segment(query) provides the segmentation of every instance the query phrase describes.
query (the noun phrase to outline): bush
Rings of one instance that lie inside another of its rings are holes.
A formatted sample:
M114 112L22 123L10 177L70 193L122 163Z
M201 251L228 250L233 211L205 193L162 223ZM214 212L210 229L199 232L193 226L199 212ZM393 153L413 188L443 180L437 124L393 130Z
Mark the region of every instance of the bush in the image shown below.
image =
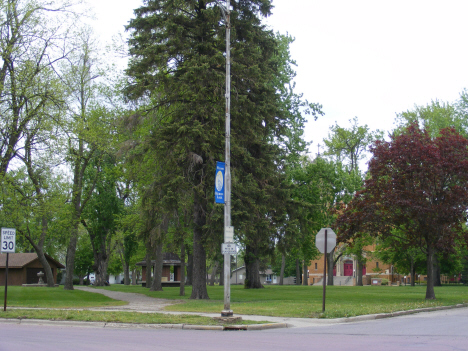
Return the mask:
M381 285L388 285L389 284L389 280L384 278L382 278L381 283Z
M73 279L73 285L79 285L79 279Z

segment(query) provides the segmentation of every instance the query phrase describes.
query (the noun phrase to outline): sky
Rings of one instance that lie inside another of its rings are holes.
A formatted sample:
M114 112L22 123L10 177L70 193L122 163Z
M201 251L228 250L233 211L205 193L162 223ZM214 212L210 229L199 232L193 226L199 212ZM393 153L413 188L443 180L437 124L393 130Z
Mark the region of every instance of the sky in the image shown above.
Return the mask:
M468 86L468 0L435 1L431 0L394 0L390 1L362 0L273 0L273 14L265 21L275 32L288 33L296 40L291 46L291 56L297 62L296 91L303 94L307 100L321 104L325 114L316 121L308 121L305 131L305 139L311 143L310 152L316 154L319 146L328 135L330 126L337 124L348 128L350 119L357 117L360 125L367 124L371 130L379 129L387 132L393 129L396 114L428 104L433 100L455 102L464 88ZM133 16L133 9L141 6L143 0L93 0L96 14L95 30L103 40L123 31L123 27Z

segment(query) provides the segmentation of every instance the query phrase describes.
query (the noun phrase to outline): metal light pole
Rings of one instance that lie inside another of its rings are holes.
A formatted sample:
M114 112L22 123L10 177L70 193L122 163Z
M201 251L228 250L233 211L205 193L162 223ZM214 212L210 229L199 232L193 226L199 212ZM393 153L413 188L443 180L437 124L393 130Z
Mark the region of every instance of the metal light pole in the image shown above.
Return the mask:
M231 226L231 183L230 160L230 92L231 86L230 73L230 31L231 27L230 20L230 0L226 0L225 16L226 20L226 92L225 96L226 102L225 141L225 196L224 219L224 242L227 242L227 228ZM233 312L230 308L230 262L231 260L230 253L224 253L224 308L220 316L227 317L233 316Z

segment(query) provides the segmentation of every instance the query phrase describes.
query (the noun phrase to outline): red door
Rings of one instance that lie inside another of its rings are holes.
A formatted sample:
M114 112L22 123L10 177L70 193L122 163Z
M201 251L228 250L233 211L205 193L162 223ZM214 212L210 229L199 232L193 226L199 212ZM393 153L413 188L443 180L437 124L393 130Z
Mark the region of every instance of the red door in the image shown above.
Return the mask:
M362 274L363 276L366 275L366 266L364 265L362 269Z
M336 264L333 269L333 276L336 276Z
M353 265L352 261L345 261L344 264L344 276L352 276L353 274Z

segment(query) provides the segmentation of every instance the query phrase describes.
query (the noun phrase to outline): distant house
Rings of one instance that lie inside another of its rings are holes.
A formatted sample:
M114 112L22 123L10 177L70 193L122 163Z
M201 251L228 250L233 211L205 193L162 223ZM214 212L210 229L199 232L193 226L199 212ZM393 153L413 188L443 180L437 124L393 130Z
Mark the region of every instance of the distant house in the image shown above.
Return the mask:
M266 285L275 285L279 284L279 278L275 273L274 275L273 271L269 268L264 271L260 271L260 280L261 284ZM246 274L246 269L244 265L232 271L230 283L233 285L243 285L245 280ZM295 284L295 277L283 277L283 285L291 285Z
M181 261L179 257L175 254L169 253L163 253L163 265L162 278L161 282L163 287L166 286L180 286L181 274ZM142 267L142 286L146 286L146 282L147 266L146 261L142 261L135 264ZM154 275L154 268L155 260L151 260L151 265L153 268L151 274Z
M10 253L9 256L8 285L34 284L38 283L38 278L37 274L41 271L44 272L43 266L40 262L36 253ZM46 258L51 268L54 279L54 283L56 283L57 275L57 270L66 267L62 264L46 254ZM0 285L4 286L5 282L6 260L7 254L0 254ZM44 274L43 280L47 284L47 279Z
M375 244L364 247L364 254L367 258L367 262L363 265L361 274L363 277L363 285L371 285L371 278L383 278L388 279L391 283L396 282L400 279L399 275L395 273L392 265L384 263L375 258L372 254L375 250ZM359 273L357 271L357 259L352 255L343 255L338 260L333 270L334 277L338 277L338 279L334 279L336 285L354 285L356 278ZM312 261L308 267L308 285L320 284L323 276L323 267L324 269L323 254L316 259Z

